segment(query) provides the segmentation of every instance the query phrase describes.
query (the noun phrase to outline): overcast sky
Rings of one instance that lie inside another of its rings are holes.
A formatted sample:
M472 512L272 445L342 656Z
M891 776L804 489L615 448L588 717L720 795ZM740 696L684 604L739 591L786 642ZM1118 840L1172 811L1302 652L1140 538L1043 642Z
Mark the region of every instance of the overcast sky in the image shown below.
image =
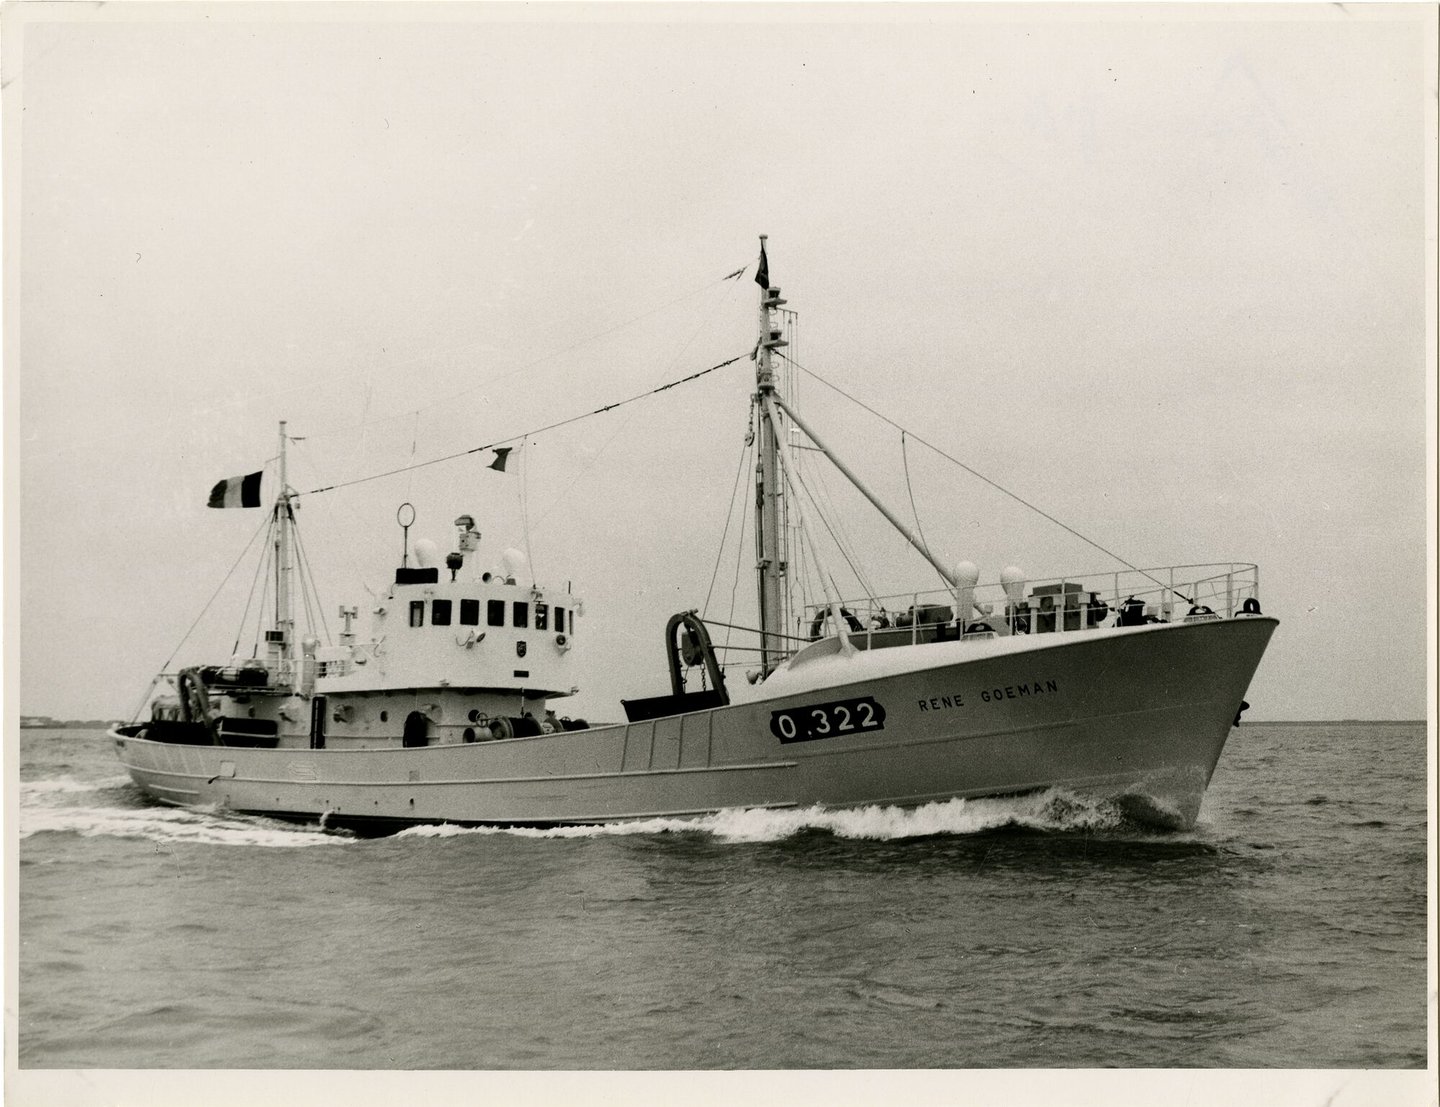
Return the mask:
M278 419L298 435L291 481L302 492L519 434L750 352L756 286L723 277L755 259L758 233L770 234L770 273L801 317L800 362L1137 565L1254 560L1279 630L1248 697L1255 718L1423 717L1426 703L1426 86L1434 8L1047 9L660 7L510 9L193 6L64 8L6 24L6 438L11 581L19 526L20 710L72 717L127 717L262 520L260 512L206 510L210 485L274 458ZM664 691L663 620L706 599L743 441L754 367L745 359L681 388L529 441L505 475L474 458L303 498L300 519L327 618L385 585L399 557L398 503L416 504L416 529L447 548L455 515L477 516L487 557L528 544L537 577L586 597L577 653L583 691L563 711L616 719L619 699ZM952 466L804 379L799 396L823 435L906 514L905 459L928 540L991 579L1012 562L1038 578L1115 563ZM934 575L830 483L886 587L933 587ZM177 663L228 656L254 565L243 566ZM724 616L736 562L733 529L710 610Z

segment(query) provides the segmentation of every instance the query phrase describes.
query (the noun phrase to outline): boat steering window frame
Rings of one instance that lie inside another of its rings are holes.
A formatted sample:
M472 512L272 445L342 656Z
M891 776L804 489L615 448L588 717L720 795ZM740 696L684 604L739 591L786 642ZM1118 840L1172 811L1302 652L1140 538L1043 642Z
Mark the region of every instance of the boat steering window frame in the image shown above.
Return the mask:
M409 606L409 624L411 628L424 626L425 601L421 600L411 600Z
M549 609L548 605L542 602L535 603L534 618L534 629L541 631L547 630L549 623Z
M452 622L453 609L451 599L432 599L431 608L431 623L435 626L449 626Z
M487 600L487 625L493 627L503 627L505 623L505 601L498 599Z
M565 633L565 622L566 608L557 605L553 610L554 618L554 624L553 629L557 634L561 634Z
M472 598L462 598L460 602L459 619L459 625L466 626L478 626L480 621L480 600Z
M514 601L512 606L513 626L518 629L527 629L529 625L529 605L528 601Z

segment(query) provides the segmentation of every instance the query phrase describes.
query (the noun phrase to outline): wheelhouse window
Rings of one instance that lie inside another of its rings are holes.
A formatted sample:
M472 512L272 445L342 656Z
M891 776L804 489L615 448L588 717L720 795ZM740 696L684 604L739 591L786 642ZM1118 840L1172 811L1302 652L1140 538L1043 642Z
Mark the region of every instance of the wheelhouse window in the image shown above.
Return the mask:
M446 626L451 625L452 617L452 601L448 599L434 599L432 603L432 613L431 617L432 625L439 626Z
M535 606L535 629L542 631L548 629L548 605L538 602Z
M503 626L505 622L505 602L501 600L487 600L487 626Z
M419 627L424 625L424 614L425 604L423 600L410 601L409 610L409 625L412 627Z
M460 604L460 615L459 619L460 625L469 626L475 626L479 624L479 599L461 599Z
M554 629L557 634L565 632L565 608L557 606L554 610Z
M513 626L517 628L526 628L529 624L529 604L526 602L518 601L513 603Z

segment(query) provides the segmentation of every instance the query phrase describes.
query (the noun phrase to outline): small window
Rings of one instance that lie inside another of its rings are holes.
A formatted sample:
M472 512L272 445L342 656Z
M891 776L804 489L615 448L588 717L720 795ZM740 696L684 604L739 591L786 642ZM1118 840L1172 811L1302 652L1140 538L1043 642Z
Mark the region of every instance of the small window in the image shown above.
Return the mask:
M381 710L379 714L379 718L382 723L388 722L388 710Z
M543 603L537 603L535 607L535 629L543 631L548 628L548 606Z
M461 599L460 604L460 625L469 626L475 626L479 624L479 601L475 599Z
M554 629L556 633L564 633L566 629L565 624L565 608L557 606L554 610Z
M419 627L424 625L424 610L425 606L424 601L420 600L410 601L409 610L409 625L412 627Z
M503 600L488 600L487 605L487 625L492 626L503 626L505 622L505 604Z
M528 626L529 606L527 602L518 601L513 603L513 626L517 628L525 628Z
M447 626L451 624L452 612L452 601L447 599L434 599L432 603L432 625L441 626Z

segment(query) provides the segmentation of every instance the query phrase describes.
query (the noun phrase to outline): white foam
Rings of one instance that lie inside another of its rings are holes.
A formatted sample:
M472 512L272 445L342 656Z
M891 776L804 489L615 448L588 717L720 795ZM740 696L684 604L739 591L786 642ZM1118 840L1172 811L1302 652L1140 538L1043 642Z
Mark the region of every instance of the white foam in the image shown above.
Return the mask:
M911 808L873 806L849 809L816 807L783 809L727 809L710 815L681 818L658 818L597 825L547 828L461 827L450 824L414 827L401 831L396 837L445 838L466 835L507 835L536 838L575 838L690 833L708 834L724 842L750 843L779 841L807 830L821 830L846 839L890 840L941 835L969 835L1005 826L1019 826L1055 832L1114 829L1123 824L1121 812L1113 805L1052 789L1028 796L978 799L954 799Z
M691 833L708 835L722 842L759 843L779 841L807 831L824 831L842 839L883 841L941 835L970 835L1010 825L1052 832L1110 830L1124 825L1122 807L1052 789L1026 796L951 800L910 808L881 806L841 809L819 807L775 809L729 809L705 816L653 818L586 826L536 827L462 827L449 824L414 826L401 831L395 837L446 838L467 835L503 835L541 839L559 839ZM290 848L355 841L313 825L288 823L212 810L149 806L123 807L76 804L74 796L129 785L129 777L121 776L93 782L64 778L20 783L20 838L44 832L148 839L157 842Z
M20 796L22 803L27 800L55 794L70 794L96 791L122 786L129 783L130 778L124 774L102 780L79 780L67 777L26 781L22 780L19 787Z
M161 844L191 844L288 848L347 843L354 839L323 831L316 827L280 823L270 820L231 815L210 811L160 807L126 808L27 802L22 790L18 837L23 839L39 833L73 833L86 837L108 836L149 840Z

